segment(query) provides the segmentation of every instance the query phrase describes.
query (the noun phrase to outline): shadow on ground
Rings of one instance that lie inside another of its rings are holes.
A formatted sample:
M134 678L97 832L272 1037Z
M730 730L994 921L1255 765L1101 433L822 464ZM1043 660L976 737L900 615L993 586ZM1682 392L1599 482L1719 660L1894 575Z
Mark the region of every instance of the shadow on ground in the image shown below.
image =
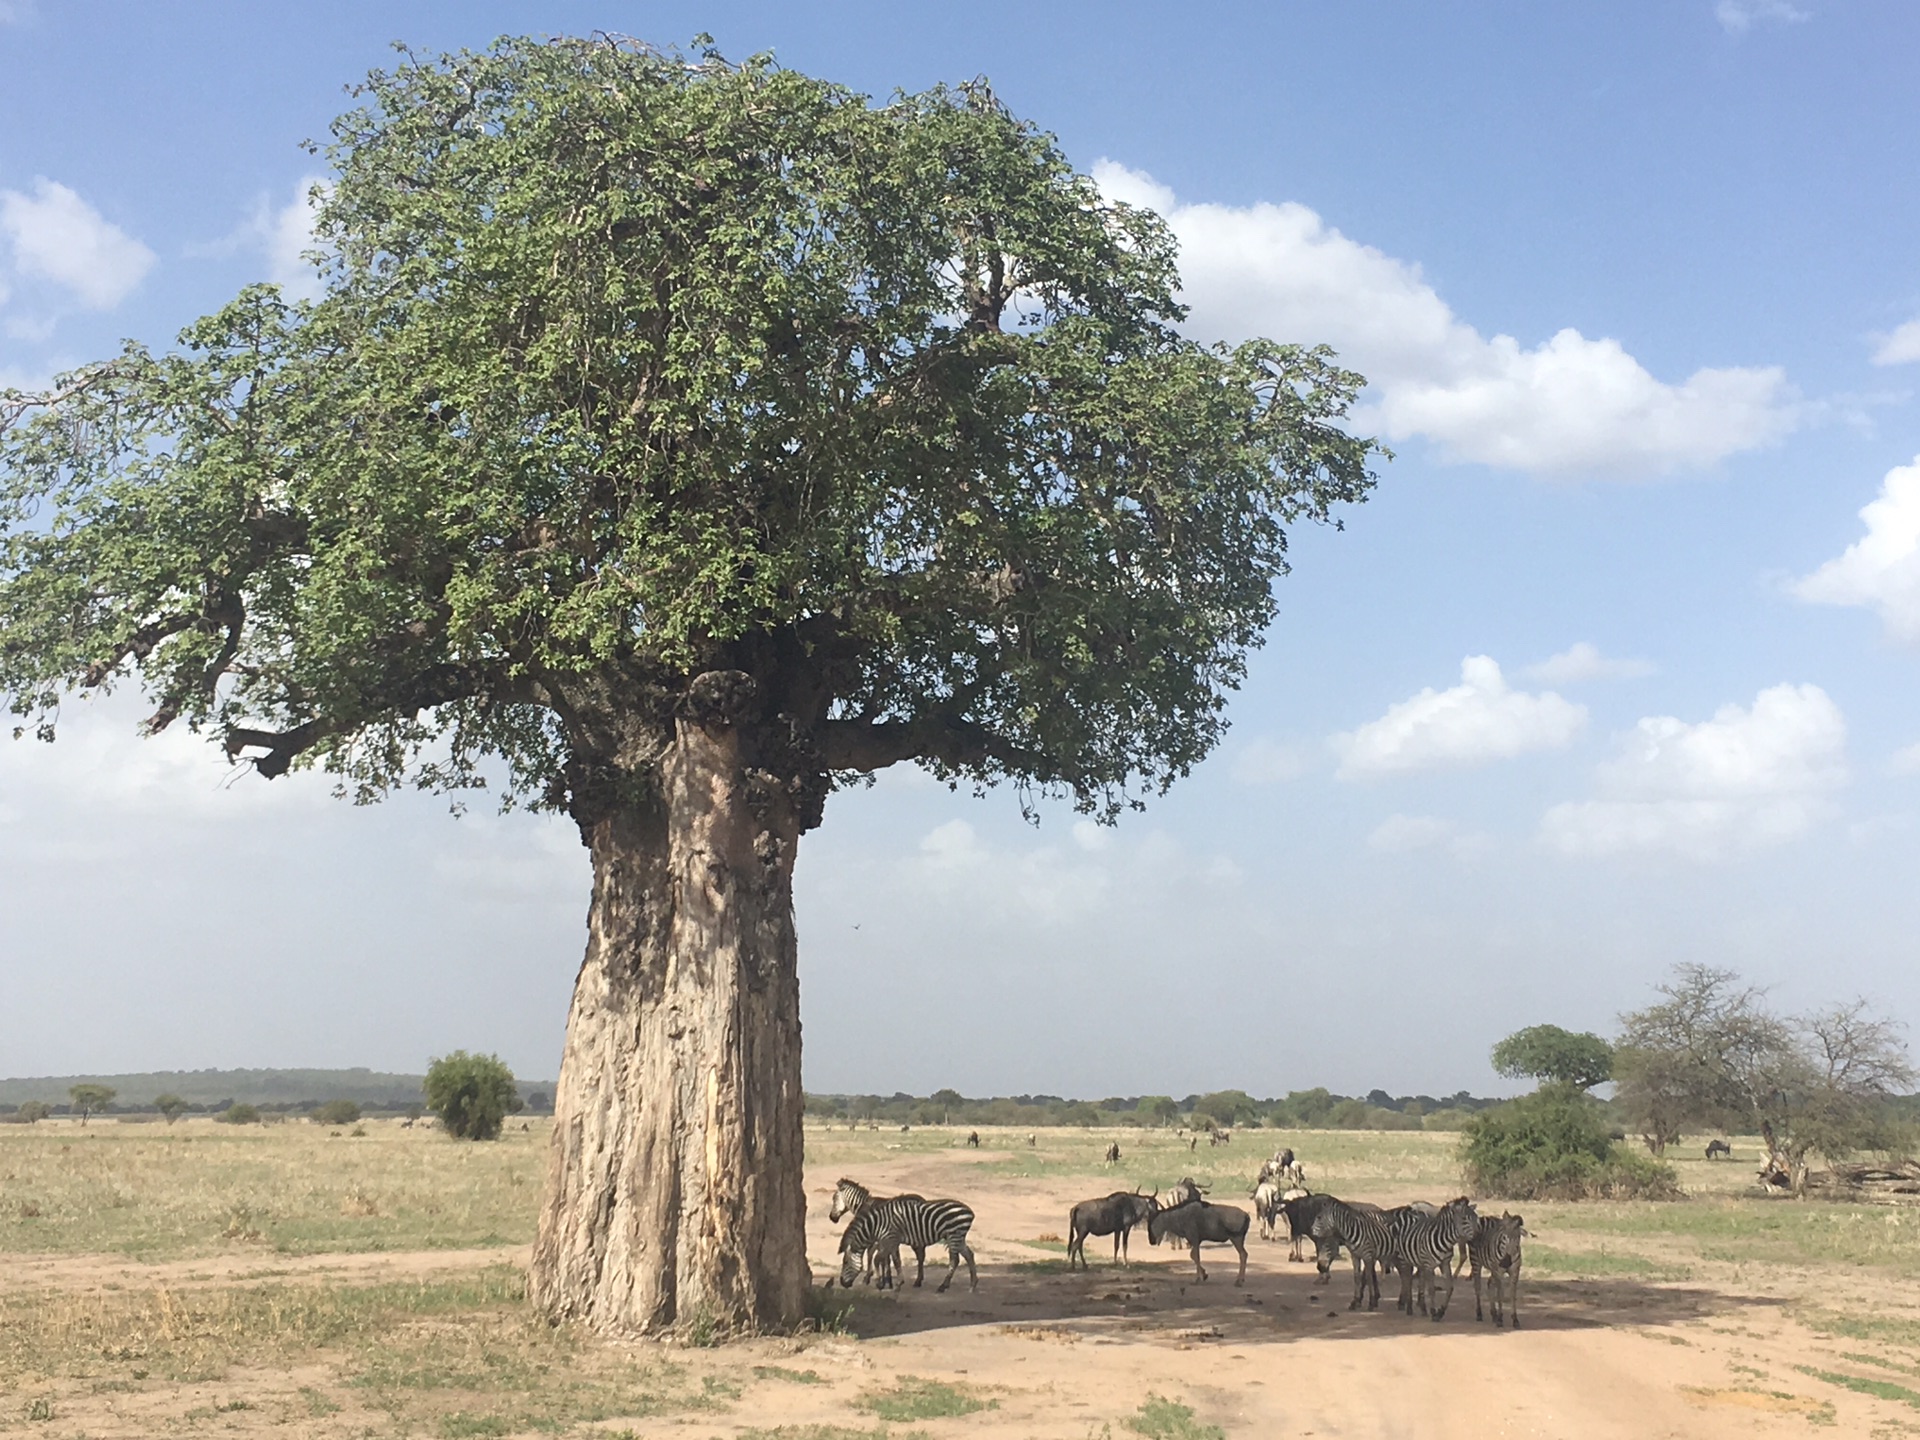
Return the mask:
M1232 1285L1236 1264L1208 1262L1209 1281L1197 1282L1188 1264L1149 1263L1068 1273L1061 1262L981 1264L979 1291L966 1291L964 1269L948 1294L933 1291L947 1266L929 1262L925 1287L882 1292L863 1286L830 1292L829 1304L851 1304L845 1324L863 1339L978 1325L1047 1326L1090 1340L1133 1340L1177 1346L1213 1342L1286 1341L1310 1338L1366 1338L1413 1333L1499 1335L1489 1319L1476 1323L1473 1287L1463 1274L1445 1318L1407 1317L1396 1309L1397 1282L1383 1283L1380 1310L1350 1312L1351 1271L1340 1265L1326 1286L1315 1284L1310 1265L1281 1271L1249 1269L1244 1288ZM1546 1331L1658 1326L1777 1307L1775 1299L1730 1294L1696 1285L1666 1284L1619 1278L1583 1280L1522 1278L1519 1315L1524 1328Z

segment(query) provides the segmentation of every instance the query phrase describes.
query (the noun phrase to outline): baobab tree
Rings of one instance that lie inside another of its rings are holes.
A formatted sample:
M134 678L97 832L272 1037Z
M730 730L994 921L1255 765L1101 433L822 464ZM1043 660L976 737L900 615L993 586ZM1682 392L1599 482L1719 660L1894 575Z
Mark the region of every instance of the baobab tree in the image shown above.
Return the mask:
M137 344L1 411L0 686L25 726L51 737L62 693L137 679L154 706L147 729L192 724L265 778L316 765L368 800L405 781L452 791L493 782L513 801L570 814L592 858L587 947L569 1017L530 1291L548 1314L628 1333L686 1324L788 1325L805 1311L800 1035L791 880L797 845L837 783L901 762L978 790L1005 781L1107 820L1182 777L1220 738L1225 702L1272 617L1290 529L1365 497L1375 447L1342 424L1362 381L1321 350L1262 341L1208 348L1180 336L1174 242L1154 214L1111 201L979 83L877 102L760 59L739 65L603 38L503 41L487 52L404 62L367 80L324 151L334 174L317 214L323 294L301 306L252 287L162 355Z

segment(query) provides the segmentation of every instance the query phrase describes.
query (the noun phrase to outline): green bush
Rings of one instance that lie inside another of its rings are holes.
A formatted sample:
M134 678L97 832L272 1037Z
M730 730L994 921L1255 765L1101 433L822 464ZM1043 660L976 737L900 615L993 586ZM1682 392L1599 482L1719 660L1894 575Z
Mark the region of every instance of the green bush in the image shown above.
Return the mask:
M457 1051L431 1061L424 1084L428 1108L439 1117L448 1133L458 1138L478 1140L497 1139L505 1117L524 1108L513 1073L498 1057Z
M361 1106L356 1102L344 1099L335 1099L318 1106L310 1113L310 1117L315 1123L328 1126L342 1126L358 1122L361 1117Z
M1604 1109L1573 1084L1549 1083L1539 1090L1473 1117L1465 1126L1460 1149L1468 1183L1475 1192L1517 1199L1671 1199L1681 1195L1671 1167L1635 1153L1612 1141Z
M251 1124L260 1122L260 1113L255 1106L245 1103L236 1103L217 1114L214 1119L220 1123L233 1124Z

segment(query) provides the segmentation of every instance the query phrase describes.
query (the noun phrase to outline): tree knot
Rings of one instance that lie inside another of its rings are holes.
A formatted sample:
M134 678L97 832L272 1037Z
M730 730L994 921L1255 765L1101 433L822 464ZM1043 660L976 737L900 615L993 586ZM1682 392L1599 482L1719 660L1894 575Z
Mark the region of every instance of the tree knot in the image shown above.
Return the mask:
M760 687L752 676L741 670L713 670L696 675L688 686L679 708L681 716L710 731L729 728L756 716L760 707Z

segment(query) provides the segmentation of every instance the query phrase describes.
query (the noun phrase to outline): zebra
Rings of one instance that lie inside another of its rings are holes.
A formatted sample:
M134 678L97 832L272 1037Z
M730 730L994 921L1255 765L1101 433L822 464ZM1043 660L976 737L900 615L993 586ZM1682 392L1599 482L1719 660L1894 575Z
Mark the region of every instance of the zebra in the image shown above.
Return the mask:
M1519 1328L1518 1307L1518 1287L1522 1263L1522 1238L1528 1234L1521 1216L1504 1213L1498 1218L1480 1217L1476 1231L1467 1245L1475 1291L1477 1321L1483 1319L1481 1292L1481 1270L1486 1270L1492 1294L1492 1308L1496 1329L1502 1325L1501 1281L1504 1275L1507 1282L1513 1329Z
M829 1211L829 1222L836 1223L847 1216L856 1216L869 1206L886 1201L876 1201L866 1187L851 1179L842 1177L837 1184ZM846 1252L863 1256L865 1261L857 1273L860 1278L871 1281L875 1273L875 1258L869 1246L858 1252ZM908 1194L891 1199L919 1201L924 1198L916 1194ZM883 1286L892 1282L889 1274L883 1281Z
M1348 1250L1354 1273L1354 1297L1348 1309L1358 1310L1366 1298L1368 1310L1377 1309L1379 1296L1378 1265L1391 1257L1389 1230L1384 1215L1375 1207L1346 1203L1330 1197L1313 1197L1322 1200L1311 1222L1311 1233L1315 1241L1319 1272L1324 1279L1339 1248Z
M1467 1197L1460 1197L1440 1207L1409 1205L1387 1213L1391 1259L1403 1278L1398 1307L1411 1316L1416 1302L1436 1323L1443 1317L1451 1301L1455 1274L1451 1262L1456 1246L1470 1242L1479 1229L1479 1217ZM1442 1273L1447 1278L1444 1300L1435 1291Z
M864 1252L877 1257L872 1263L880 1273L880 1288L890 1285L898 1267L897 1250L903 1244L914 1250L918 1267L914 1286L920 1286L924 1278L925 1252L930 1245L945 1244L950 1258L949 1273L936 1288L937 1293L947 1291L962 1259L969 1265L970 1289L977 1291L977 1272L974 1255L966 1239L975 1214L962 1202L946 1199L929 1201L914 1195L872 1203L855 1213L841 1239L842 1261L840 1284L850 1289L860 1272L859 1255Z

